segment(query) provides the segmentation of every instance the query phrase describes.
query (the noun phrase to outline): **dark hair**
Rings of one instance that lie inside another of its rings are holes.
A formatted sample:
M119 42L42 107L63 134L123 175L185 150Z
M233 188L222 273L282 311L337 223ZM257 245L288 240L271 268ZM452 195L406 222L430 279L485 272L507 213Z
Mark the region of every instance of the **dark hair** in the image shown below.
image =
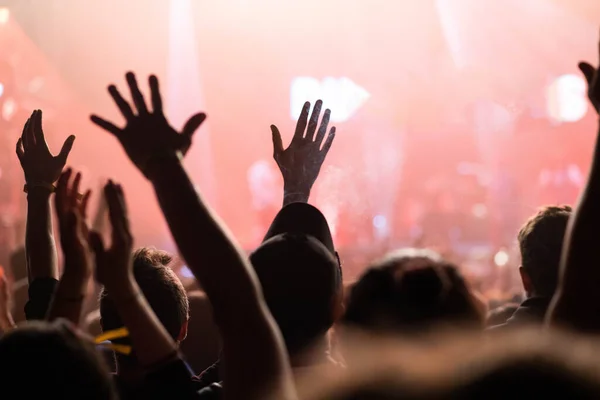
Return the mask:
M187 294L180 280L170 267L173 257L167 252L145 247L136 250L133 255L133 271L136 281L154 312L173 339L177 340L182 327L188 318L189 306ZM116 308L107 291L103 288L100 298L100 312L102 329L106 331L121 328L123 324Z
M446 262L437 254L427 251L412 249L393 253L369 268L352 288L343 322L347 325L375 331L397 331L405 333L415 332L440 323L482 327L483 318L477 306L475 298L456 267Z
M525 223L518 233L518 238L522 261L522 266L530 278L534 293L539 296L550 297L555 293L558 280L559 267L563 243L568 221L573 209L569 206L564 205L562 206L548 206L541 209Z
M107 367L93 345L80 338L70 326L60 321L52 324L37 322L30 323L7 333L0 341L0 374L6 390L7 398L27 398L94 399L118 399Z
M250 259L260 281L266 302L283 335L288 350L292 355L304 349L326 333L332 327L334 320L332 307L333 302L341 287L341 278L337 259L326 247L313 237L301 234L292 234L286 233L267 240L251 255Z

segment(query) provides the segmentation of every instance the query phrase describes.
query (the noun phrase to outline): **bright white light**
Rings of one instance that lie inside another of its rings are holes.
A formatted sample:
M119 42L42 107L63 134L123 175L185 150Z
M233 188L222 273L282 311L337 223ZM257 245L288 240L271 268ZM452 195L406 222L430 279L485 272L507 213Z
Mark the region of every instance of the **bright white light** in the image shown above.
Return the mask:
M547 93L547 111L549 116L553 119L560 122L574 122L583 118L588 111L587 88L585 80L578 75L570 74L559 76L548 88Z
M499 250L494 257L494 263L499 267L503 267L507 265L509 260L509 256L507 252L503 250Z
M378 229L385 229L387 225L387 221L386 217L381 215L378 215L373 218L373 226Z
M308 101L312 104L319 99L323 100L324 107L331 109L330 122L341 122L346 121L355 114L362 105L369 99L370 95L365 89L355 83L350 79L346 77L337 78L331 77L327 77L322 80L311 77L296 77L291 81L290 96L290 114L293 120L296 121L300 113L305 102Z
M8 22L10 13L8 8L3 7L1 8L0 9L0 24L5 24Z
M372 222L375 229L375 235L377 239L383 239L388 238L391 232L389 228L388 221L386 217L382 215L378 215L373 218Z
M14 115L16 111L16 104L13 98L7 98L4 102L2 108L2 116L4 120L9 121L11 120Z
M185 278L194 278L194 274L192 272L189 268L189 267L184 265L184 266L181 267L179 271L180 275Z
M4 93L4 86L1 82L0 85L0 96L1 98Z

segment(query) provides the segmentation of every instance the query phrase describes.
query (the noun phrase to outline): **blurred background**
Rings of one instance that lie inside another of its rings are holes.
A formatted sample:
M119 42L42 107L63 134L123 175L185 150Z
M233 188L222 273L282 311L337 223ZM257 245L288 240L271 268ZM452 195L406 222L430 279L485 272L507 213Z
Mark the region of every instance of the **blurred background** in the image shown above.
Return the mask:
M175 250L148 183L133 169L115 139L89 122L90 112L123 123L105 88L111 82L124 89L124 73L132 69L143 81L152 72L159 76L169 119L178 129L195 111L206 111L209 118L197 134L186 163L197 184L245 248L252 250L259 242L282 202L282 182L272 155L269 124L276 124L289 142L302 102L323 99L339 132L310 200L323 210L331 224L348 279L354 278L365 264L393 246L431 246L460 263L482 292L510 292L518 280L515 240L519 226L543 204L574 203L586 175L596 133L596 119L587 104L585 83L577 70L577 60L595 61L600 3L594 0L219 0L17 0L0 2L0 152L0 248L5 256L21 245L24 214L23 176L13 149L24 122L34 108L43 108L46 137L55 152L70 133L78 136L69 163L85 172L85 185L95 189L104 177L116 178L126 186L136 244Z

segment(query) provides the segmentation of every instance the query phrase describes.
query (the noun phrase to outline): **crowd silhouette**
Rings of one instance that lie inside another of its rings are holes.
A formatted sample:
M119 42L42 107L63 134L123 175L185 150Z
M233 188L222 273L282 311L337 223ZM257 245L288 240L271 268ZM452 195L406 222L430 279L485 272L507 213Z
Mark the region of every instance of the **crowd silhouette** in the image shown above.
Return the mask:
M596 147L588 179L577 206L557 205L544 207L524 223L516 237L521 255L520 275L526 300L492 309L472 288L459 267L431 249L399 248L367 266L357 282L344 282L343 267L327 222L320 210L309 204L311 190L337 134L321 101L304 104L291 143L285 148L279 129L272 124L273 157L283 176L282 205L258 248L247 255L195 187L182 163L207 115L195 113L179 132L171 126L164 113L158 78L149 76L150 100L144 98L134 72L125 75L131 101L113 84L107 90L127 123L121 127L94 114L91 121L116 138L134 166L150 183L181 257L195 277L201 290L190 295L172 268L175 255L150 247L134 249L125 188L109 179L101 189L103 201L93 219L87 217L91 190L82 191L82 174L67 166L69 154L76 141L71 135L55 157L47 146L43 130L41 109L32 112L15 147L24 175L27 200L26 249L14 262L24 263L26 285L10 285L3 271L0 275L0 377L4 388L2 398L121 399L489 399L557 397L573 399L600 399L600 345L595 336L600 330L600 270L595 266L598 256L597 230L600 225L600 148ZM587 82L589 99L600 114L600 71L584 61L579 66ZM27 298L22 311L27 322L17 323L10 306L19 296ZM52 209L58 225L59 240L54 239ZM57 258L58 244L63 255L61 266Z

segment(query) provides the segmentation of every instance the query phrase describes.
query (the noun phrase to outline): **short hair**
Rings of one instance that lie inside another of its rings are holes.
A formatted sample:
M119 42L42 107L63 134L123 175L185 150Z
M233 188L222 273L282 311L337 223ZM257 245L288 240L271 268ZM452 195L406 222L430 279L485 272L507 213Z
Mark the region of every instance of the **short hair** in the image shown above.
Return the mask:
M0 375L9 393L6 397L38 398L83 399L118 399L107 366L95 349L92 343L82 339L69 324L59 320L54 323L32 322L9 332L0 340Z
M341 289L340 267L337 259L324 245L312 236L294 233L284 233L269 239L250 255L251 262L262 286L264 298L281 331L289 353L293 354L305 349L328 331L334 324L333 301Z
M524 224L518 234L518 239L522 262L521 265L530 277L533 290L536 295L549 297L553 295L556 289L558 282L559 268L564 239L569 219L572 213L572 208L566 204L561 206L548 206L541 209Z
M146 247L136 250L133 254L133 273L136 281L154 312L159 320L173 339L177 340L182 327L189 317L189 306L187 294L180 280L170 267L173 257L167 252ZM106 289L103 288L100 297L100 313L102 329L106 331L121 328L123 324L117 310Z
M392 253L379 262L368 268L352 289L343 321L345 325L373 331L409 333L417 332L439 324L449 324L458 327L483 327L483 318L474 296L456 266L445 261L438 255L430 251L410 249L411 250Z

